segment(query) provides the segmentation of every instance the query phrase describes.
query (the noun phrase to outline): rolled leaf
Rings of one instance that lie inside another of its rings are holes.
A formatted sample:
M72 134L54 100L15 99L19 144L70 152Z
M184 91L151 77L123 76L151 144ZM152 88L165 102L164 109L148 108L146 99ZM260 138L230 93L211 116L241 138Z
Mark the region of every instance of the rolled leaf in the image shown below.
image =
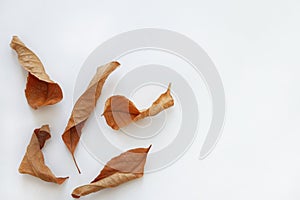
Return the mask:
M43 154L41 150L44 146L45 142L51 137L50 132L49 126L47 125L43 125L40 129L35 129L30 142L27 148L26 153L19 167L19 172L23 174L28 174L34 176L43 180L47 182L54 182L52 183L62 184L69 177L59 177L57 178L45 164L44 158Z
M62 91L59 85L50 79L50 78L46 72L42 63L38 57L28 48L25 45L17 36L13 36L12 40L10 44L11 48L17 52L19 62L26 71L28 71L27 84L26 83L25 95L27 99L28 103L33 109L37 109L42 106L51 105L55 104L61 101L63 97Z
M120 64L117 62L111 62L98 68L96 73L94 76L85 92L81 95L75 104L67 125L63 134L62 138L65 144L72 155L75 164L80 174L80 170L77 164L74 154L76 148L81 136L83 126L96 106L97 101L100 96L103 86L107 78Z
M104 111L102 115L104 116L107 123L112 129L117 130L135 121L137 121L146 117L156 115L162 111L174 105L174 101L170 91L171 85L170 83L166 92L160 95L160 96L148 109L141 111L137 109L133 102L123 96L117 95L111 97L106 100Z
M107 188L111 188L135 179L142 177L144 173L144 168L149 150L150 150L151 146L147 148L138 148L130 150L110 160L105 166L97 177L89 184L78 187L72 191L72 195L75 199L101 190Z

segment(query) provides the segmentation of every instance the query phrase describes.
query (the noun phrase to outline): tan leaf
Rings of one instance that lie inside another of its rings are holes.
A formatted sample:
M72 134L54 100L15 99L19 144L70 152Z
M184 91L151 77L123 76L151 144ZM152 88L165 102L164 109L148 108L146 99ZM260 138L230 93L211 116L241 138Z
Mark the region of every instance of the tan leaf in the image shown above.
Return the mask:
M171 89L171 85L170 83L166 92L160 95L160 96L149 108L143 111L138 110L134 104L134 103L125 97L119 95L113 96L106 100L105 106L103 114L105 118L108 125L112 128L116 130L125 126L131 123L131 122L139 120L149 116L153 116L170 107L174 105L174 101L171 95L170 87Z
M94 109L94 108L101 93L104 84L107 78L120 64L117 62L111 62L98 68L96 73L94 76L85 92L81 95L75 104L70 118L63 134L62 139L72 155L72 157L80 174L80 171L74 156L75 149L80 139L83 127L86 121Z
M46 73L43 65L38 57L28 48L25 45L17 36L13 36L12 40L10 44L11 48L17 52L19 61L22 66L28 73L27 82L26 86L25 93L28 103L32 108L37 109L42 106L51 105L55 104L62 100L63 96L62 91L59 85L50 79Z
M147 156L151 146L148 148L138 148L130 150L110 160L105 166L97 177L89 184L78 187L72 191L72 195L75 199L101 190L106 188L110 188L115 187L121 184L129 181L135 179L142 177L144 173L144 168Z
M47 140L51 137L50 132L49 126L44 124L41 128L37 129L35 129L30 142L27 148L26 154L25 155L19 167L19 172L23 174L28 174L39 178L45 181L60 184L62 184L68 177L61 178L61 177L57 178L45 164L43 154L41 150L43 147L46 141Z

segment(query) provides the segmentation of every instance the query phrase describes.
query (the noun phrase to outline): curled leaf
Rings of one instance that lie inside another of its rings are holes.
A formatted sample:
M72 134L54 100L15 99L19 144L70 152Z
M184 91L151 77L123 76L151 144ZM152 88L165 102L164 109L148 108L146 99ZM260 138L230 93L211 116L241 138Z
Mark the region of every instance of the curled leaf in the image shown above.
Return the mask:
M59 85L50 79L50 78L46 73L43 65L38 57L28 48L25 45L17 36L13 36L12 40L10 44L11 48L15 50L18 55L18 59L23 68L28 72L27 82L26 86L25 93L28 103L32 108L37 109L42 106L51 105L55 104L61 101L63 97L62 91Z
M41 128L37 129L35 129L30 142L27 148L27 150L25 155L19 167L19 172L23 174L28 174L39 178L45 181L60 184L62 184L68 177L61 178L61 177L57 178L45 164L43 154L41 150L44 146L45 142L51 137L50 132L49 126L44 124Z
M97 177L89 184L78 187L72 191L72 195L75 199L101 190L106 188L110 188L115 187L121 184L129 181L135 179L142 177L144 173L144 168L147 156L151 146L147 148L138 148L130 150L110 160L105 166Z
M147 109L143 111L138 110L134 104L134 103L125 97L119 95L113 96L106 100L104 111L102 115L104 116L107 123L112 129L117 130L131 123L131 122L139 120L149 116L153 116L170 107L174 105L174 101L170 91L171 85L170 83L167 90L165 93L161 94L159 98Z
M117 62L111 62L98 68L96 73L94 76L85 92L81 95L75 104L70 118L63 134L62 138L65 144L72 155L72 157L80 174L80 171L74 156L74 153L81 136L83 126L95 107L98 99L100 95L104 84L107 78L120 64Z

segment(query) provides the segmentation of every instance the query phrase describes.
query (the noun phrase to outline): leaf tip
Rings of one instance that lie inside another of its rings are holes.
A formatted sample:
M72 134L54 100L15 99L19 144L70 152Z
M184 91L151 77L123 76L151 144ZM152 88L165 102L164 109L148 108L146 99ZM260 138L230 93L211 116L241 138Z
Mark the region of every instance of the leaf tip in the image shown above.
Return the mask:
M121 64L117 61L112 61L111 63L116 65L119 66Z
M11 48L15 49L15 47L16 43L20 43L23 44L19 38L18 36L14 35L13 34L12 39L10 45Z
M74 194L71 194L72 197L77 199L81 197Z
M50 132L50 128L49 124L45 124L41 126L40 130Z
M24 174L25 172L22 166L22 164L21 164L18 169L18 171L20 174Z
M18 36L14 35L13 34L12 39L19 39Z
M14 35L13 34L11 42L15 41L16 40L20 40L18 36Z
M68 179L70 178L68 177L64 177L60 178L57 178L57 183L60 185L63 183Z

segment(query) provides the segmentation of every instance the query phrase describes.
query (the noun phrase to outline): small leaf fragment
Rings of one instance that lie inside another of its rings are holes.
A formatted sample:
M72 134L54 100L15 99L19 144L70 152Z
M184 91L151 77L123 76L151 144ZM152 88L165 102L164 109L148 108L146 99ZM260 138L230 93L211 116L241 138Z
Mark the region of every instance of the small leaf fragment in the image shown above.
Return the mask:
M146 117L156 115L162 111L174 105L174 101L170 91L171 85L170 83L167 90L165 93L161 94L159 98L155 101L153 103L149 108L143 111L138 110L134 104L130 100L123 96L117 95L111 97L106 100L104 111L102 115L104 116L107 123L112 129L117 130L135 121L137 121Z
M76 148L81 136L83 126L95 107L98 99L99 98L104 84L109 75L120 65L118 62L110 62L98 68L96 73L94 76L85 92L81 95L75 104L72 111L71 116L69 120L66 128L62 136L64 142L71 154L77 169L80 174L80 170L77 164L74 154Z
M79 198L86 195L102 190L102 189L115 187L121 184L128 182L128 181L142 177L144 173L144 168L149 150L150 150L151 146L147 148L139 148L133 149L119 155L119 156L115 157L108 162L97 177L89 184L78 187L72 191L72 196L75 198Z
M10 44L11 48L17 52L19 62L22 66L28 73L27 82L25 92L28 104L34 109L38 109L40 107L48 105L52 105L57 103L61 101L63 97L62 91L59 85L50 79L50 78L46 72L42 63L38 57L28 48L25 45L17 36L13 36L12 40Z
M51 137L50 132L49 126L44 124L41 128L37 129L35 129L30 142L27 148L27 150L19 167L19 172L23 174L28 174L34 176L43 180L47 182L52 182L58 184L62 184L69 177L59 177L57 178L52 172L45 164L44 158L43 154L41 150L44 146L45 142Z

